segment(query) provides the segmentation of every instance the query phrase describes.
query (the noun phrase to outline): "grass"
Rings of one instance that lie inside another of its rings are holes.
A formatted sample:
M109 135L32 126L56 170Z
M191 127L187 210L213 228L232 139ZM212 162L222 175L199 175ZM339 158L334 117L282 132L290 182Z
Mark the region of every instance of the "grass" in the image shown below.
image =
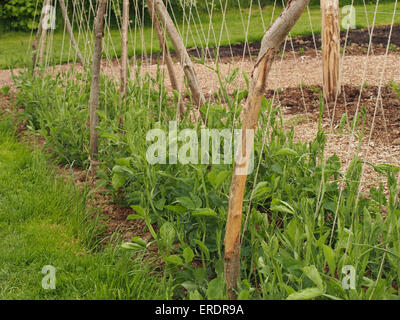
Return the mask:
M108 246L100 250L96 245L97 228L94 221L86 220L86 207L87 191L80 190L71 181L67 182L60 178L56 178L55 170L49 163L46 156L19 143L12 131L12 122L3 119L0 123L0 293L0 299L150 299L165 298L163 281L154 275L149 265L138 258L132 259L132 254ZM44 275L40 272L45 265L53 265L56 269L56 290L44 290L40 284Z
M241 14L239 10L231 10L227 12L225 25L221 13L214 13L212 19L212 25L207 17L203 17L192 20L189 28L180 23L180 28L186 43L188 47L198 46L205 47L207 43L211 46L218 44L225 45L244 42L249 9L244 9ZM31 64L31 54L30 50L31 38L31 33L17 32L0 34L0 68L5 69L11 67L23 67ZM146 53L156 53L160 51L159 45L156 36L150 26L131 33L130 42L130 56ZM257 7L253 7L251 14L248 36L248 41L257 41L261 39L264 33L263 25L268 26L271 20L273 9L268 5L260 12ZM63 37L63 32L54 32L53 44L49 53L53 63L64 63L74 59L73 51L70 47L68 39ZM121 51L121 42L119 30L106 31L105 44L106 56L111 57L119 56ZM392 13L394 9L394 3L380 3L376 20L376 25L390 24L392 20L392 15L386 13ZM292 32L292 36L311 34L310 19L306 11L299 20ZM320 33L321 16L319 7L311 7L310 11L311 23L316 34ZM356 5L356 23L358 27L367 27L368 25L364 7ZM83 36L76 33L80 48L90 57L91 41L87 41L87 35ZM375 8L375 4L367 4L368 23L372 24ZM278 16L282 9L278 7L274 13L274 19ZM400 23L399 18L396 18L395 23ZM227 27L222 28L223 24Z

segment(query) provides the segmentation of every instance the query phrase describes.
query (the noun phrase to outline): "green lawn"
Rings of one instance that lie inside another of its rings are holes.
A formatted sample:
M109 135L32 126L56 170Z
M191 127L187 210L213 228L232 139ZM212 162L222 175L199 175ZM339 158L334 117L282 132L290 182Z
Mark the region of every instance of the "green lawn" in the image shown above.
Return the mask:
M183 36L188 47L198 46L205 47L206 45L213 46L217 44L225 45L232 43L244 42L249 10L245 8L241 15L239 10L232 10L227 13L225 24L220 13L214 13L211 25L208 18L203 16L199 19L192 20L189 27L180 25ZM31 64L31 54L30 49L31 33L14 32L0 35L0 68L4 69L10 66L19 67ZM130 55L139 54L143 52L159 52L159 47L157 39L152 29L148 27L141 30L133 31L130 37ZM263 9L262 14L256 5L252 10L248 35L248 41L256 41L261 39L264 33L263 22L268 28L272 15L272 7L268 6ZM53 43L49 52L53 63L66 62L70 59L74 59L74 55L67 38L63 40L63 33L59 31L54 34ZM106 57L112 57L119 56L121 50L119 30L106 31L105 41ZM392 15L386 13L393 13L394 3L381 3L378 8L378 12L376 20L376 25L390 24L392 20ZM311 34L311 29L310 19L306 11L292 31L292 35ZM89 58L92 45L88 40L92 37L76 33L76 37L83 52ZM311 22L315 33L319 33L321 22L320 11L317 6L310 9ZM368 25L364 7L356 6L357 19L356 23L358 27L364 27ZM367 6L369 25L373 20L375 5L371 4ZM281 12L281 8L277 8L274 14L275 18ZM400 24L400 16L397 14L395 22ZM223 24L227 27L222 28Z
M149 299L166 298L164 282L152 273L148 265L138 258L132 260L131 253L124 251L117 246L113 249L109 247L98 250L95 244L96 229L93 221L86 219L86 193L71 183L55 177L55 170L43 154L17 142L15 135L11 132L12 122L5 120L0 121L0 299ZM44 276L41 272L45 264L56 267L56 290L43 290L41 283Z

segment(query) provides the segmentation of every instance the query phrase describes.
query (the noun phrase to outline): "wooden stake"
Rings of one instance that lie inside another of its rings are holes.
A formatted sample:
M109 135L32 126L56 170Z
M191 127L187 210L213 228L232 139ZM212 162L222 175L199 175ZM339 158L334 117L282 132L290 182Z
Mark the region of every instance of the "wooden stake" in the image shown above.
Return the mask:
M41 39L41 43L39 51L39 64L42 65L43 65L43 58L46 45L47 33L47 29L44 29L42 25ZM43 9L44 11L44 8L50 5L50 0L45 0L44 6ZM43 17L44 19L44 14ZM42 23L43 25L43 20Z
M187 52L184 44L162 0L153 0L153 4L156 10L159 15L164 26L169 36L181 63L186 77L188 81L190 89L192 93L194 101L197 106L201 106L205 104L206 100L201 90L197 76L195 72L193 64Z
M334 101L341 90L339 78L340 62L340 29L339 6L339 0L321 0L322 22L322 40L323 62L323 87L324 97L326 101Z
M43 31L43 25L44 13L44 9L47 0L44 0L42 5L42 9L40 18L38 28L35 39L32 44L32 48L33 54L32 58L33 66L33 73L35 69L36 68L38 52L37 53L39 41Z
M100 82L100 72L102 53L102 40L104 35L103 30L104 22L104 18L107 0L99 0L98 5L95 21L95 30L94 32L95 38L92 69L92 77L90 97L89 105L90 107L90 159L93 170L95 166L95 156L98 152L98 133L96 129L98 125L99 119L97 113L98 106L99 102Z
M85 65L84 59L81 53L78 45L75 39L70 21L68 17L67 9L64 0L59 0L59 3L62 14L71 43L76 52L78 58L82 65L82 66L86 66Z
M121 92L120 101L122 101L126 94L127 88L128 63L128 43L129 21L129 0L123 0L122 27L122 43L121 66L121 85L120 94Z
M246 140L247 130L256 130L257 123L262 99L265 93L266 83L273 61L275 52L286 37L307 6L310 0L290 0L280 16L274 22L264 36L262 41L260 53L252 74L249 94L245 108L242 115L242 148L237 149L243 153L236 155L234 170L230 191L230 195L225 238L225 278L227 286L227 291L229 299L237 299L237 282L240 277L240 235L242 219L243 200L251 151L255 142Z
M164 54L170 80L173 90L180 92L180 89L178 84L178 80L175 73L174 68L173 62L165 37L163 30L156 13L153 4L154 0L147 0L148 7L152 20L153 26L154 26L159 40L160 46ZM182 101L178 102L179 113L182 119L185 111L184 105Z

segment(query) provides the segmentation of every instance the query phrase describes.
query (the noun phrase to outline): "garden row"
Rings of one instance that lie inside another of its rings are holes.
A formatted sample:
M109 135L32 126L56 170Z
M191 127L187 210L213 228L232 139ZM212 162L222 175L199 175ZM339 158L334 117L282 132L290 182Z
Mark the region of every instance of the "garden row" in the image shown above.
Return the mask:
M264 99L254 147L255 170L248 178L244 204L243 238L241 254L241 281L238 287L239 299L310 299L315 298L338 299L396 299L398 293L400 238L400 213L396 175L400 169L390 165L373 166L376 171L387 176L387 194L383 185L370 190L368 194L359 193L363 162L355 157L345 173L341 168L341 161L336 155L324 160L325 134L321 128L312 142L294 142L294 130L285 130L280 108L272 108L269 100ZM106 187L120 206L133 208L135 212L127 219L143 221L152 239L145 238L139 233L122 246L136 254L144 252L162 259L163 271L172 284L174 298L187 299L226 299L223 262L224 240L232 165L170 164L150 165L146 156L150 143L146 141L147 133L154 128L169 132L169 123L176 120L178 97L169 95L161 84L164 80L160 69L156 77L136 75L129 83L126 99L120 104L119 84L105 76L101 77L99 124L98 182ZM43 74L33 76L30 70L14 78L18 87L17 102L25 108L24 117L29 123L28 127L42 135L57 162L87 168L89 164L89 150L88 107L90 92L90 72L82 73L75 71L60 73L55 76ZM206 119L207 127L213 129L240 128L239 115L248 90L237 90L232 96L227 93L227 86L239 75L236 69L231 75L221 79L221 88L213 94L214 102L206 104L200 111ZM348 291L342 284L344 266L354 266L356 278L355 287ZM177 130L194 129L200 137L201 125L187 111ZM352 124L361 142L363 134L362 125L364 121L362 111L359 117L355 117ZM187 110L193 109L191 101L186 99ZM321 102L321 115L325 105Z

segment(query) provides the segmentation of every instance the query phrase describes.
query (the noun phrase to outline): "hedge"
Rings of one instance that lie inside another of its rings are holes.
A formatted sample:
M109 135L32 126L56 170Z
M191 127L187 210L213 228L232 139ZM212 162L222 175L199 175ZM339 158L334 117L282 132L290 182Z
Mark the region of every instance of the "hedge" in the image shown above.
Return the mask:
M26 31L37 28L38 21L38 17L40 13L43 0L2 0L0 4L0 26L4 31L17 30L21 30ZM170 0L174 11L174 14L179 17L183 12L182 7L191 3L196 4L200 12L207 12L207 5L215 4L215 10L220 10L220 0L174 0ZM274 4L275 0L221 0L223 4L227 3L228 8L237 8L239 5L238 1L240 1L240 6L243 8L248 8L251 3L258 6L258 2L262 6ZM351 4L353 0L339 0L341 6L344 5ZM320 0L311 0L311 5L319 6ZM85 6L89 9L90 2L88 0L84 0ZM354 4L362 4L364 0L354 0ZM143 0L137 0L140 7L146 2ZM120 2L121 7L122 0L111 0L109 1ZM135 1L131 0L132 12L133 10L133 4ZM376 0L372 1L366 1L370 3L376 3ZM281 4L281 0L276 0L279 5ZM66 2L76 1L78 0L66 0ZM58 22L62 21L61 19L57 19ZM115 25L115 20L111 22ZM385 0L389 2L394 0ZM114 13L111 17L115 17ZM147 23L150 19L146 19Z

